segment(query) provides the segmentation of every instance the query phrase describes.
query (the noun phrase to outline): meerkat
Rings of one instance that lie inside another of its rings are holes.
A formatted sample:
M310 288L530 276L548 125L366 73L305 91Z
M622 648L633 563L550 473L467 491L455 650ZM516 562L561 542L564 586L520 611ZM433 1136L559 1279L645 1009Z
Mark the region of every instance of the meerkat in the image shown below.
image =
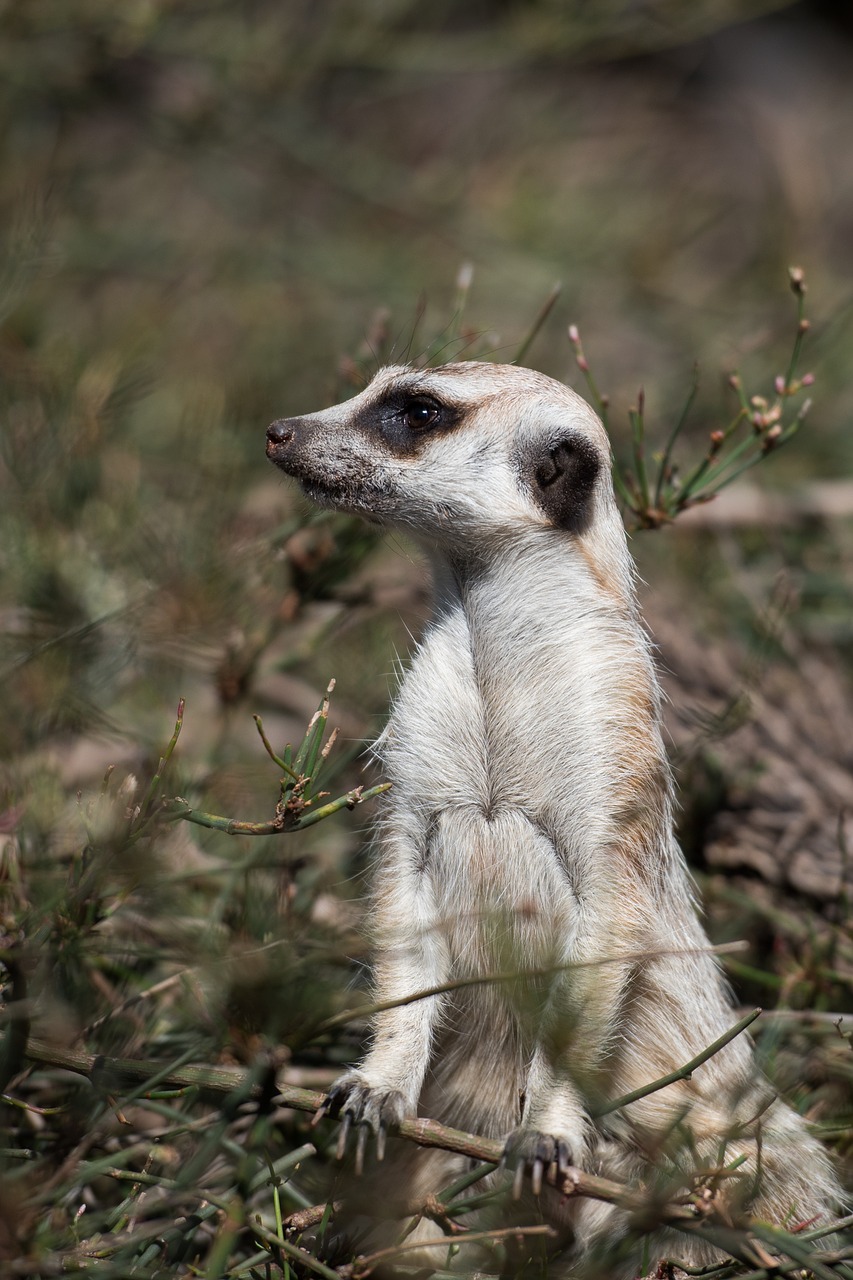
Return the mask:
M507 1159L578 1254L622 1229L619 1211L592 1200L563 1200L551 1186L571 1166L617 1177L640 1177L652 1151L672 1151L674 1135L689 1135L682 1188L704 1167L714 1195L740 1201L760 1220L825 1222L839 1196L828 1158L799 1115L771 1094L744 1035L736 1038L694 1073L612 1113L604 1105L685 1065L736 1021L729 993L698 917L687 867L673 830L673 780L662 737L659 687L635 592L635 572L612 486L610 440L593 410L566 385L516 366L466 362L430 369L387 367L356 397L321 412L274 422L267 432L267 455L318 504L403 530L425 549L434 573L434 616L410 661L375 751L391 786L376 827L372 923L377 1004L371 1047L361 1064L336 1080L328 1109L357 1132L360 1155L370 1134L383 1155L386 1131L417 1113L506 1143ZM406 1175L412 1198L434 1192L466 1167L461 1157L420 1150L409 1157ZM666 1243L671 1254L697 1265L719 1256L707 1242L681 1234ZM403 1003L417 993L490 974L498 977ZM734 1178L718 1175L742 1157Z

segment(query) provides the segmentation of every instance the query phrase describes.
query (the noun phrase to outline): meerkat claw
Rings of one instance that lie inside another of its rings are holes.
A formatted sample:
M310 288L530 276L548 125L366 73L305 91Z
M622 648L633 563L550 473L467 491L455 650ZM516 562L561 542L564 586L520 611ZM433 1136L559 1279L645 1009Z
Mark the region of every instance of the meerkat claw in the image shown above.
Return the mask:
M350 1112L344 1112L341 1120L336 1149L336 1159L342 1160L346 1152L347 1141L352 1121L352 1117Z
M361 1175L364 1167L364 1160L367 1144L371 1131L369 1123L363 1120L359 1123L358 1128L355 1157L355 1171L356 1175Z

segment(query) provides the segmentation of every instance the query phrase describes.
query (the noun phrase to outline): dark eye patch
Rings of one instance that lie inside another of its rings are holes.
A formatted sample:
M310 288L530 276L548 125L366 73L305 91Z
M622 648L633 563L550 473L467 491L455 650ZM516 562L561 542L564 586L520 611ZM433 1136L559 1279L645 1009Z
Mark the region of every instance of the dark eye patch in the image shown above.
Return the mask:
M406 426L412 431L422 431L440 425L442 416L442 407L439 402L429 397L412 397L403 406L401 416Z
M439 399L426 391L421 392L416 385L409 388L397 387L384 397L366 406L352 421L353 428L378 437L392 454L399 457L415 457L433 436L450 432L464 420L464 407Z

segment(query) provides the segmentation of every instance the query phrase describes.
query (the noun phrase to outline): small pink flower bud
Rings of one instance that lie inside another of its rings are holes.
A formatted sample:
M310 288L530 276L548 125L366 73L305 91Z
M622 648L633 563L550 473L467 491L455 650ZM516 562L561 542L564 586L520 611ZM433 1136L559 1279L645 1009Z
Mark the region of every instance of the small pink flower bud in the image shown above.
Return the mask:
M776 393L779 395L784 395L788 390L785 379L782 375L778 375L775 379L774 385Z
M580 337L578 327L574 324L570 324L568 330L568 336L571 343L576 345L580 342Z
M800 381L800 385L803 387L807 387L813 385L815 381L815 375L811 372L805 374Z
M582 355L578 355L577 359L577 363L578 367L582 372L586 373L589 369L589 365L586 357Z

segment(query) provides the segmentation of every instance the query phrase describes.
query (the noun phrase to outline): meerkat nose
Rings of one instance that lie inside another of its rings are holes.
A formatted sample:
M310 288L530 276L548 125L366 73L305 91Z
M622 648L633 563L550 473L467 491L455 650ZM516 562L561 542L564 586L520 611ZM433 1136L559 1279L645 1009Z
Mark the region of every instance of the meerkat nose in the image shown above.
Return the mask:
M266 435L270 445L284 445L290 442L294 433L292 423L288 420L277 420L268 427Z

